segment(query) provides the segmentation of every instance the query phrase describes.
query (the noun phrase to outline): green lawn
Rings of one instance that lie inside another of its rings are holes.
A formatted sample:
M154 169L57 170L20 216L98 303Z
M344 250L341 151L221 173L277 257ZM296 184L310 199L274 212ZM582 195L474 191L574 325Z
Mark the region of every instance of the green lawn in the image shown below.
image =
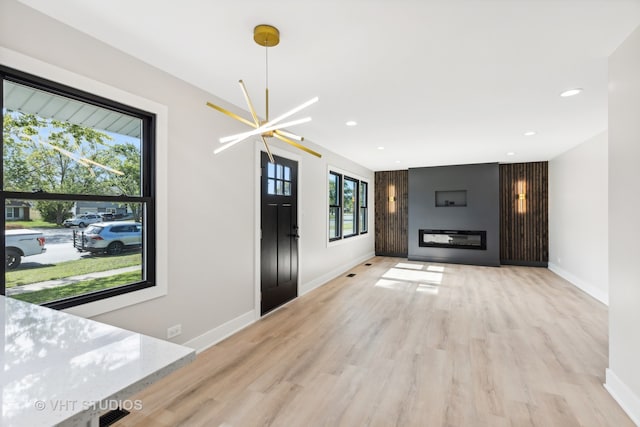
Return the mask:
M37 304L54 301L64 298L80 295L130 283L134 283L140 281L140 272L135 271L96 279L88 280L68 285L26 293L13 296L13 298L32 303Z
M141 265L141 253L135 253L116 256L95 256L87 258L34 268L21 268L14 271L7 271L5 278L7 288L50 280L58 279L95 272L104 271L137 265Z

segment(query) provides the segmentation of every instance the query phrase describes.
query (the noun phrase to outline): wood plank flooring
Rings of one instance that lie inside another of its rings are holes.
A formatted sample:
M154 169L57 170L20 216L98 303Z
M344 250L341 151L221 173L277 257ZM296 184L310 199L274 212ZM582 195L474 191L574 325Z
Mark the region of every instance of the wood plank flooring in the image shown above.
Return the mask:
M124 418L117 426L542 426L634 426L602 386L608 361L607 308L546 269L508 266L499 268L411 262L398 258L374 257L371 266L360 265L352 270L356 277L343 276L302 297L199 355L195 362L133 397L143 401L143 409Z

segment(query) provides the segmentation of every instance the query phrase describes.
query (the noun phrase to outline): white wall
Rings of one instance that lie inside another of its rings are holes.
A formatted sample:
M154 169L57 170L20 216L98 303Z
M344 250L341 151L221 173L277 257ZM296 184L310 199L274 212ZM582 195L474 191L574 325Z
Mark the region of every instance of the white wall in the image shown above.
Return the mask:
M549 269L555 272L605 304L608 302L608 194L607 133L604 132L549 161Z
M0 46L166 106L168 113L168 165L160 172L168 177L168 210L157 214L168 223L168 295L153 300L100 315L97 320L165 339L167 326L181 323L183 333L175 341L203 346L254 319L255 299L255 260L257 205L255 195L255 147L252 143L242 144L215 156L211 153L216 137L238 131L229 118L205 106L206 101L219 103L234 111L238 110L222 100L45 16L13 0L0 0ZM374 173L350 161L311 143L314 149L325 155L321 160L292 148L300 157L301 265L301 292L319 284L374 253L373 233L343 245L327 247L326 217L327 165L331 164L369 179L371 195L373 191ZM371 205L370 225L374 217Z
M640 181L640 26L628 38L609 58L609 284L610 290L609 319L609 368L607 372L606 387L637 424L640 425L640 217L640 192L638 188Z

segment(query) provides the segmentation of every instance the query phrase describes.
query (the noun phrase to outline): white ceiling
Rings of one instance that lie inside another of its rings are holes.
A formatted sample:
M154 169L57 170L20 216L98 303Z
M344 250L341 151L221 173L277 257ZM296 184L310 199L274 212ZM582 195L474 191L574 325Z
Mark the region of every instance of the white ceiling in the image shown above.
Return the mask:
M270 24L280 28L281 44L269 49L269 81L271 116L287 111L316 95L321 101L307 109L314 121L292 129L310 140L376 171L435 165L492 162L515 162L547 160L607 129L607 58L640 23L640 0L247 0L239 1L191 0L20 0L26 4L245 109L237 80L243 78L259 112L263 112L265 77L264 49L253 42L253 27L259 24ZM564 89L583 87L585 92L572 98L558 97ZM346 120L357 120L358 127L345 127ZM528 137L522 134L532 130L538 134ZM217 145L216 136L212 137L212 148Z

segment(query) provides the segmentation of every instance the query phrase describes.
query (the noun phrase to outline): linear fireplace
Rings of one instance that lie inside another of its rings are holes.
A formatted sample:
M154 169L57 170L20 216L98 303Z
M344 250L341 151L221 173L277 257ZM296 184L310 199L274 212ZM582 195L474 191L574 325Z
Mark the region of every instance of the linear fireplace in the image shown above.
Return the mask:
M468 249L486 250L486 231L452 230L419 229L419 247L440 247L445 248Z

